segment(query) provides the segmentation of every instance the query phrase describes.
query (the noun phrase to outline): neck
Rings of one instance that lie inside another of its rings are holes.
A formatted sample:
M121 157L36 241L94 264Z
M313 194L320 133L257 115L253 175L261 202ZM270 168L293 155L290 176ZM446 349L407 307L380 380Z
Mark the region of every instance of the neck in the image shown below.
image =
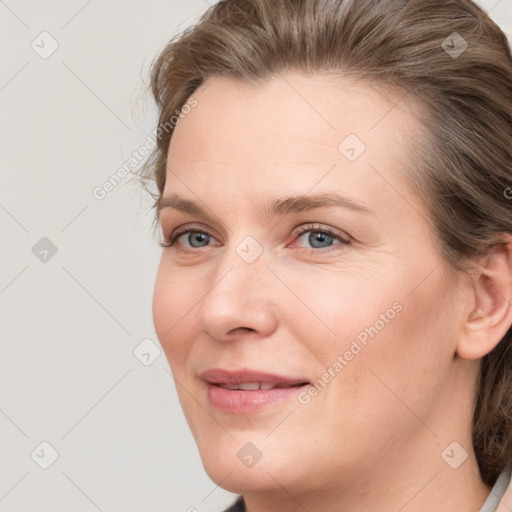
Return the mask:
M470 457L455 471L443 461L434 466L420 467L413 471L407 464L402 468L387 469L386 477L377 478L369 476L356 481L350 477L350 485L340 481L338 487L309 489L307 493L292 489L274 491L267 494L253 493L243 494L248 512L368 512L376 510L380 512L451 512L478 512L490 493L491 487L482 482L474 457Z
M376 510L386 512L478 512L491 491L491 487L482 483L469 432L466 437L445 432L442 438L436 436L429 430L423 427L422 434L417 436L415 441L399 446L390 446L378 459L374 459L366 466L346 469L335 468L321 481L316 477L316 487L311 487L309 482L302 482L292 488L278 485L280 480L286 480L286 475L273 475L277 485L267 492L243 493L248 512L295 512L299 511L316 512L368 512ZM468 458L455 469L449 465L456 466L463 458L462 446L467 448ZM460 439L459 444L448 450L454 439Z

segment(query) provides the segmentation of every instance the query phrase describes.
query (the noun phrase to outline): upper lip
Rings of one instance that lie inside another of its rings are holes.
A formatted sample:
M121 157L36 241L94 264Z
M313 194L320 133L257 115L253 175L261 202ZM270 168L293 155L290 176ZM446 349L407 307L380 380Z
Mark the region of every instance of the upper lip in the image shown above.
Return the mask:
M307 379L301 378L292 378L265 372L250 369L228 370L217 368L212 368L201 373L200 377L207 382L211 384L237 385L245 383L263 382L275 385L283 385L290 386L307 383Z

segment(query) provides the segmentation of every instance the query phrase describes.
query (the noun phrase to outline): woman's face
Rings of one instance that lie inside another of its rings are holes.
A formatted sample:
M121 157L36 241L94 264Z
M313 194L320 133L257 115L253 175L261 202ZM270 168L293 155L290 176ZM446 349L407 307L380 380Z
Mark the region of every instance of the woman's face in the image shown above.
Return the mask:
M453 286L446 277L445 266L434 247L432 231L422 200L411 192L399 174L407 170L408 143L415 137L421 140L420 125L397 96L383 96L375 88L328 77L286 73L258 87L218 78L193 93L197 104L178 124L171 142L164 198L173 197L159 213L164 239L179 231L175 244L163 250L155 286L153 308L155 328L175 378L180 401L210 478L232 492L288 489L290 493L356 481L364 476L418 468L418 460L441 460L440 453L461 432L446 418L468 418L469 402L460 396L448 397L444 390L462 388L460 375L454 371L459 312Z

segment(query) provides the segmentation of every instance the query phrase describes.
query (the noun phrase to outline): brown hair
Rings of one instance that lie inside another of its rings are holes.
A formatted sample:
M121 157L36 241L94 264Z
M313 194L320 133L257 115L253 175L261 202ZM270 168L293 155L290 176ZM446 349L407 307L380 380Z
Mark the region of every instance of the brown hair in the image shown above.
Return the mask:
M502 233L512 233L512 111L512 57L506 37L488 15L470 0L222 0L207 11L197 23L169 42L153 64L151 72L151 87L159 112L159 126L169 126L169 120L179 113L196 89L208 79L219 75L257 84L287 68L308 72L333 72L392 88L420 105L422 125L426 128L423 142L414 145L407 177L411 186L424 201L429 210L439 249L452 270L468 271L471 262L500 242ZM473 443L483 482L492 486L501 471L512 461L512 331L511 327L496 348L482 359L476 390L473 430ZM155 200L155 220L165 184L167 155L173 129L160 130L157 146L141 172L142 184ZM148 180L156 182L158 192L153 193L146 186Z

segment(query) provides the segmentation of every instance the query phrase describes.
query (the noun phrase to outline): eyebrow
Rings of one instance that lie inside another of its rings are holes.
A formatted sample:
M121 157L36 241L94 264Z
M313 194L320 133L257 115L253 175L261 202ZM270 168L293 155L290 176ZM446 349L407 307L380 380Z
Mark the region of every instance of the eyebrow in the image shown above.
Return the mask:
M375 214L372 210L348 197L337 193L332 192L306 196L293 196L275 199L266 205L265 210L267 217L271 217L279 215L285 215L292 212L297 213L322 207L335 206L366 214ZM156 203L157 215L159 218L161 212L168 209L173 209L185 213L201 216L207 218L213 218L199 204L175 194L171 194L159 198Z

